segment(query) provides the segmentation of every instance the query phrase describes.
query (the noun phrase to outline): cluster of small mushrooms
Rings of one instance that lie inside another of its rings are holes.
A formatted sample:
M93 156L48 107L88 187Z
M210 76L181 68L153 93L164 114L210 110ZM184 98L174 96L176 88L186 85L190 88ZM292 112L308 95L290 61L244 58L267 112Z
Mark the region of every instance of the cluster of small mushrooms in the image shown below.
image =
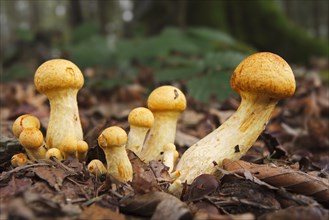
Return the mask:
M133 170L126 149L133 151L145 164L153 160L161 161L167 167L173 181L167 190L178 197L181 193L183 183L189 184L198 176L202 174L216 174L224 159L238 159L245 154L265 128L278 101L285 97L292 96L295 90L295 81L293 73L288 64L279 56L269 52L260 52L252 55L243 60L234 71L231 80L231 86L241 97L241 104L236 112L221 126L186 150L178 161L179 155L175 145L176 124L179 117L186 107L186 100L184 95L178 88L169 85L161 86L152 91L147 100L147 108L139 107L132 110L128 117L130 128L128 135L122 128L115 126L109 127L102 131L98 138L98 144L104 151L106 158L106 166L100 161L96 159L91 161L88 165L88 170L95 175L107 174L118 181L126 183L133 180ZM45 142L41 130L39 119L31 115L23 115L17 118L13 125L13 132L25 149L28 158L23 153L12 156L12 165L17 166L26 164L28 160L32 161L54 157L60 160L70 157L77 157L81 162L85 159L88 148L88 144L84 141L77 104L77 93L84 83L83 75L77 66L69 61L61 59L54 59L44 63L37 69L34 80L37 90L48 97L50 104L50 115Z

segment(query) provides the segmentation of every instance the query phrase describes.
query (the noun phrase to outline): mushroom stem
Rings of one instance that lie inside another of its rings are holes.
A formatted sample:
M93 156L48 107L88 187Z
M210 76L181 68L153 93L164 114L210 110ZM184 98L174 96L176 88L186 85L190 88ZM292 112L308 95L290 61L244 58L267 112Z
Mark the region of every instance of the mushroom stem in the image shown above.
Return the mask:
M153 126L150 130L149 135L144 145L142 150L141 157L146 163L152 160L162 160L163 148L165 144L169 143L174 143L175 139L176 131L176 125L180 112L175 111L171 112L165 111L163 112L153 112L154 118L154 122Z
M242 101L237 111L224 123L218 128L185 151L178 164L176 170L180 170L180 175L179 179L183 182L191 183L198 175L208 173L215 173L217 168L215 167L222 165L222 160L226 158L235 160L238 159L246 153L264 129L278 100L264 96L254 95L247 94L249 95L242 95Z
M138 156L140 156L140 153L142 149L146 135L149 129L150 128L144 127L139 127L132 125L130 125L130 130L128 134L128 139L127 143L126 148L132 151Z
M173 170L175 164L176 154L175 156L176 151L178 153L176 150L176 146L170 142L163 147L164 152L163 155L163 164L169 168L168 172L171 173Z
M51 92L47 94L50 104L50 117L48 126L47 130L46 141L48 148L54 147L58 148L62 142L64 137L71 135L77 140L83 140L83 133L80 121L77 102L77 89L67 89L67 90Z

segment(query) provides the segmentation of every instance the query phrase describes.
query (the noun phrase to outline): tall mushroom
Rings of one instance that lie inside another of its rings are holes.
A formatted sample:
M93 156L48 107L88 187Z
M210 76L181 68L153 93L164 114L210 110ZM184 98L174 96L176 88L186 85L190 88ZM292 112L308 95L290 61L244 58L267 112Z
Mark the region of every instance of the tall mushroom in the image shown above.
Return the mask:
M128 157L125 147L127 140L127 135L125 131L121 128L116 126L111 127L107 128L102 132L98 138L98 144L103 150L105 154L107 163L107 168L108 174L112 175L116 179L122 182L127 182L132 180L133 174L132 166Z
M128 139L127 143L126 148L132 151L137 155L140 156L140 153L142 149L144 142L144 140L148 131L153 124L154 120L154 118L152 112L148 109L143 107L139 107L134 109L130 112L128 117L128 121L130 125L130 130L128 134Z
M162 160L163 148L167 143L174 143L175 139L176 131L176 124L179 116L181 112L185 110L186 106L186 99L184 94L177 88L173 86L166 85L157 88L149 95L148 100L148 107L152 112L154 116L154 123L146 140L141 153L141 157L145 162L149 162L151 160Z
M55 59L44 62L38 69L35 74L34 81L36 87L39 92L44 94L48 97L50 104L50 119L48 125L46 137L46 143L49 148L55 147L58 148L66 136L73 136L78 141L83 139L83 134L80 121L77 102L77 93L84 83L84 79L82 74L78 67L70 61L62 59Z
M177 166L176 171L180 171L180 175L175 182L184 182L191 183L193 179L202 174L216 174L216 167L222 165L223 159L239 159L253 144L264 129L278 101L283 98L293 95L295 90L295 81L293 73L287 62L277 55L267 52L263 52L253 54L242 61L235 70L231 78L231 86L241 97L241 103L237 111L224 123L218 128L195 144L188 149L182 156ZM171 192L175 194L179 194L179 187L171 187Z

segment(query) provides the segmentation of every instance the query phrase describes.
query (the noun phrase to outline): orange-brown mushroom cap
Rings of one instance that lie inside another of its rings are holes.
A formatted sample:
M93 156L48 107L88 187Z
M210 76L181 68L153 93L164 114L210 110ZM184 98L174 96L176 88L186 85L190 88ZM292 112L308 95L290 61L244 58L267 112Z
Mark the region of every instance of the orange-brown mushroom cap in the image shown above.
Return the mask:
M98 143L101 148L106 148L116 146L121 146L127 143L127 133L121 128L117 126L113 126L108 128L107 128L102 132L98 138Z
M148 109L143 107L139 107L134 109L129 113L128 120L129 124L132 125L139 127L144 127L148 128L152 127L152 126L154 122L154 118L153 113Z
M30 127L34 127L38 129L40 129L40 123L39 119L32 115L28 114L26 114L19 116L14 122L12 128L13 133L15 137L19 138L19 136L23 130L24 129Z
M238 94L245 93L263 94L272 98L279 99L293 95L295 91L295 80L294 75L288 63L278 55L268 52L260 52L252 55L244 59L236 68L231 78L231 86Z
M186 99L184 94L177 88L173 86L166 85L164 86L159 87L152 91L148 98L148 107L152 112L163 111L176 111L181 112L185 110L186 108Z
M84 79L82 74L79 68L73 63L67 60L61 59L54 59L45 62L41 65L39 67L36 71L34 79L35 85L37 89L40 93L45 93L57 90L65 89L69 88L76 89L80 89L84 83Z
M34 127L29 127L31 128L25 128L21 133L19 137L19 140L21 144L24 148L31 149L38 149L43 144L44 140L42 132L38 129Z

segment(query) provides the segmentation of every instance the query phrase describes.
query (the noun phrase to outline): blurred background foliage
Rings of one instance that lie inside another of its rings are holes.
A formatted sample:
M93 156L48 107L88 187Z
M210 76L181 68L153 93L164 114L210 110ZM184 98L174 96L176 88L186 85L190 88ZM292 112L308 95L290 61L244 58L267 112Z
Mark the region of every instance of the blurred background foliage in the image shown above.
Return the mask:
M212 97L222 100L232 93L228 82L234 67L246 56L257 51L270 51L278 54L292 64L313 68L318 68L326 75L328 71L329 48L328 43L328 0L322 0L211 0L197 1L179 0L175 1L129 0L99 0L95 1L81 0L1 0L1 81L5 82L24 79L32 80L35 69L46 60L54 58L64 58L72 60L84 71L86 78L86 86L96 89L109 89L137 82L150 89L161 84L179 82L184 85L189 95L200 101L206 102Z

